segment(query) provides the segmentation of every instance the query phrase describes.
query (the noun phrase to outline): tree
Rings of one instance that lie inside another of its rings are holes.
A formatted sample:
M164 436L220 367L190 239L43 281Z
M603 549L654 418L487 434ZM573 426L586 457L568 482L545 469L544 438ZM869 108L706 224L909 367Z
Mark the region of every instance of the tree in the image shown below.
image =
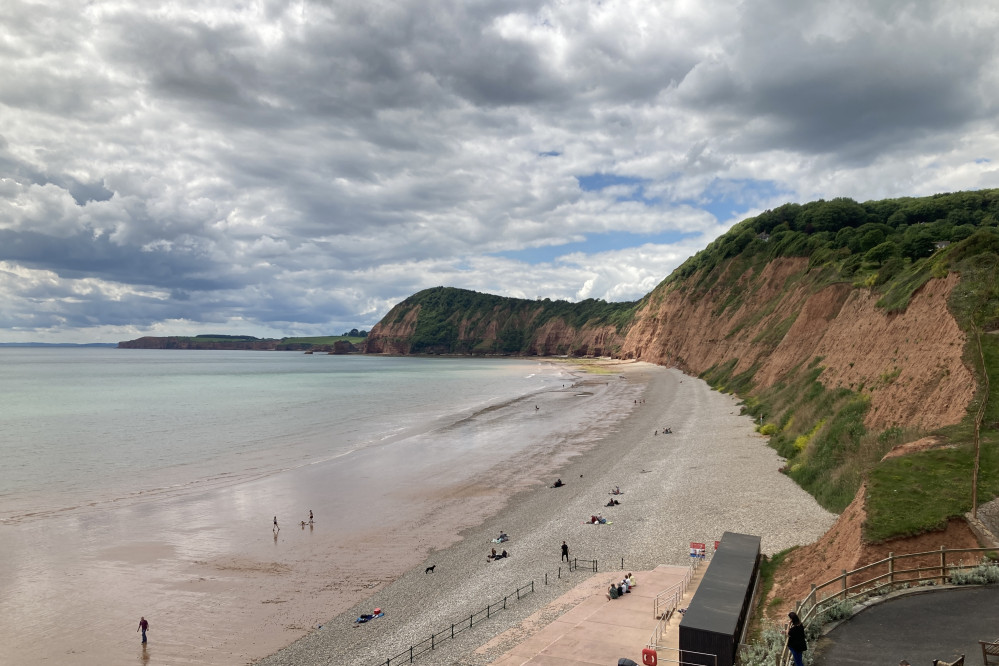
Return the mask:
M886 241L869 250L865 255L865 260L881 265L890 258L898 254L898 248L894 242Z

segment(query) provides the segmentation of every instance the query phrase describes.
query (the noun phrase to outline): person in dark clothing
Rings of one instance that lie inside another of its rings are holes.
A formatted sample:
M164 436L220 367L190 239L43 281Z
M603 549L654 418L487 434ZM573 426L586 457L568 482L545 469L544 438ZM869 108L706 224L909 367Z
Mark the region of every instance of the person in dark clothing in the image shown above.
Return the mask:
M146 633L149 628L149 624L147 620L142 616L140 620L137 631L141 631L142 637L141 641L143 644L147 643L147 638Z
M561 547L562 556L562 560L569 561L569 548L564 540Z
M790 623L787 629L787 646L794 658L795 666L803 666L803 653L807 650L807 646L804 626L798 616L795 612L788 612Z

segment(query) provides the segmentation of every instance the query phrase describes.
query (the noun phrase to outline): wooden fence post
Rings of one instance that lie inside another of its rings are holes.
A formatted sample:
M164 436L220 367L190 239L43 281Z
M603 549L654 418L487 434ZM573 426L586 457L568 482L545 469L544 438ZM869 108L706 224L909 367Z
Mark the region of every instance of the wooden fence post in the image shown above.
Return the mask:
M943 585L946 580L946 572L945 568L946 564L946 554L945 547L941 545L940 550L940 584Z
M888 558L888 566L889 580L889 584L893 587L895 581L894 574L894 553L890 551Z
M845 601L847 597L847 571L844 569L842 569L842 597Z

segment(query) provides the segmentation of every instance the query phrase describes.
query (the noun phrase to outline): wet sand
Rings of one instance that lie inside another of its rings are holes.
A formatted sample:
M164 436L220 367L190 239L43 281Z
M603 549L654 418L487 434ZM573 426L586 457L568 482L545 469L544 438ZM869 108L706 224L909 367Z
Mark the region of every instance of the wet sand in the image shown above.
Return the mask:
M157 494L120 506L84 508L16 525L3 525L5 546L0 554L0 633L4 638L0 664L71 663L83 666L133 661L146 664L245 664L277 651L381 589L424 560L430 552L458 542L461 532L495 514L512 494L541 483L571 457L593 445L628 415L632 401L643 389L643 380L581 375L571 385L476 414L474 432L487 432L513 425L558 433L530 450L519 450L517 441L498 446L490 437L469 437L459 452L430 444L408 449L387 444L352 453L348 460L306 466L230 485ZM136 630L140 615L150 620L149 644L142 648ZM315 525L300 526L311 508L315 513ZM270 522L276 512L281 529L275 533Z

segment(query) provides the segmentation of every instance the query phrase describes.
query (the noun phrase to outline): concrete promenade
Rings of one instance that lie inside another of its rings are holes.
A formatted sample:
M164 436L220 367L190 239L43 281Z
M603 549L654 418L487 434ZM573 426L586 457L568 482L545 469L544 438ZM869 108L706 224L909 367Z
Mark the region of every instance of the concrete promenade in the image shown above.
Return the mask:
M479 650L484 652L489 646L506 641L519 641L518 645L499 658L491 662L491 666L599 666L616 665L622 656L642 664L642 650L648 643L659 621L654 617L654 599L658 594L682 581L687 573L686 567L660 565L651 571L634 572L637 584L630 593L609 602L605 593L611 582L620 580L625 572L618 571L596 574L511 630L502 634ZM660 661L677 660L679 613L672 618L660 644L674 649L660 652ZM679 606L684 607L688 604L706 567L701 565L695 573ZM544 618L556 609L571 608L546 625Z

